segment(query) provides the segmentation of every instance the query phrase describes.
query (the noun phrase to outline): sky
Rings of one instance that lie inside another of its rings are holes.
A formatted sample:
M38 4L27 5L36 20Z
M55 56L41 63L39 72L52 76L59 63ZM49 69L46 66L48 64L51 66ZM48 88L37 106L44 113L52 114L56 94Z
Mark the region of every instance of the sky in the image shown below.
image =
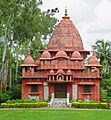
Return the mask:
M84 46L85 49L91 51L92 49L91 45L94 45L97 40L100 39L100 40L103 39L106 41L111 41L111 0L43 0L43 5L41 6L42 10L52 9L57 7L59 9L59 13L58 13L54 16L59 20L61 20L63 15L64 15L65 7L67 7L68 14L76 27L78 30L81 36Z

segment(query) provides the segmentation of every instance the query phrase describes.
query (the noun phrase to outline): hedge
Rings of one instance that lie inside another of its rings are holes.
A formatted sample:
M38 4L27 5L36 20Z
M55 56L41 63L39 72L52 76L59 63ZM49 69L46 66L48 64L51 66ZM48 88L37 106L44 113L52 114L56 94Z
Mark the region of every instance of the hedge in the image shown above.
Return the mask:
M39 100L39 101L28 99L25 100L21 99L15 99L17 100L14 99L12 100L7 100L6 103L29 103L42 102L48 102L45 100Z
M96 109L109 109L109 105L106 103L95 103L81 102L72 102L72 107L77 108L83 108Z
M43 107L47 106L47 102L37 102L33 103L2 103L0 106L0 108L34 108Z

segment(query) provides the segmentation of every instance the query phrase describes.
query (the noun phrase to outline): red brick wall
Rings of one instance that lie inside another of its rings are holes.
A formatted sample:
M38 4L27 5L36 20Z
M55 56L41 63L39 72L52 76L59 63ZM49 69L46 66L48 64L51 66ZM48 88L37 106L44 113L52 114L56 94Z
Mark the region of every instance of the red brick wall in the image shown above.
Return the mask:
M22 80L22 99L27 99L28 97L28 95L36 96L40 96L38 97L43 100L44 98L44 89L43 82L42 80L42 85L38 85L38 93L31 93L31 87L30 89L31 85L28 85L25 83L30 82L30 80ZM32 83L33 82L38 81L36 80L31 80Z

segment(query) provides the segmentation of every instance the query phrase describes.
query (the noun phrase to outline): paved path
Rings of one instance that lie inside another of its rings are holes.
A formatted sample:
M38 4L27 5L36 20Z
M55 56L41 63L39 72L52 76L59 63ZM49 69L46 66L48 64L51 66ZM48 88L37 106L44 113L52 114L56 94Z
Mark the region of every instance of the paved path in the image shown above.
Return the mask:
M54 108L50 107L45 107L43 108L0 108L0 110L38 110L36 109L45 110L100 110L98 111L103 110L111 110L111 109L86 109L74 108L70 107L72 108L68 107L64 107L58 108L60 107L56 108L58 107Z

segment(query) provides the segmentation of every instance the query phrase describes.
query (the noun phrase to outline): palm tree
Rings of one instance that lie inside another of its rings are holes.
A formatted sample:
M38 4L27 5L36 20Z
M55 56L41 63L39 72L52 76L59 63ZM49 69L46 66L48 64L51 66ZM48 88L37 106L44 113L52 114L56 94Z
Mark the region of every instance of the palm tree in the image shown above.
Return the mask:
M101 72L102 76L104 77L108 75L109 77L111 70L111 42L107 41L106 42L103 40L97 40L95 44L96 45L92 45L93 50L96 52L96 55L99 60L100 58L100 64L103 66Z

